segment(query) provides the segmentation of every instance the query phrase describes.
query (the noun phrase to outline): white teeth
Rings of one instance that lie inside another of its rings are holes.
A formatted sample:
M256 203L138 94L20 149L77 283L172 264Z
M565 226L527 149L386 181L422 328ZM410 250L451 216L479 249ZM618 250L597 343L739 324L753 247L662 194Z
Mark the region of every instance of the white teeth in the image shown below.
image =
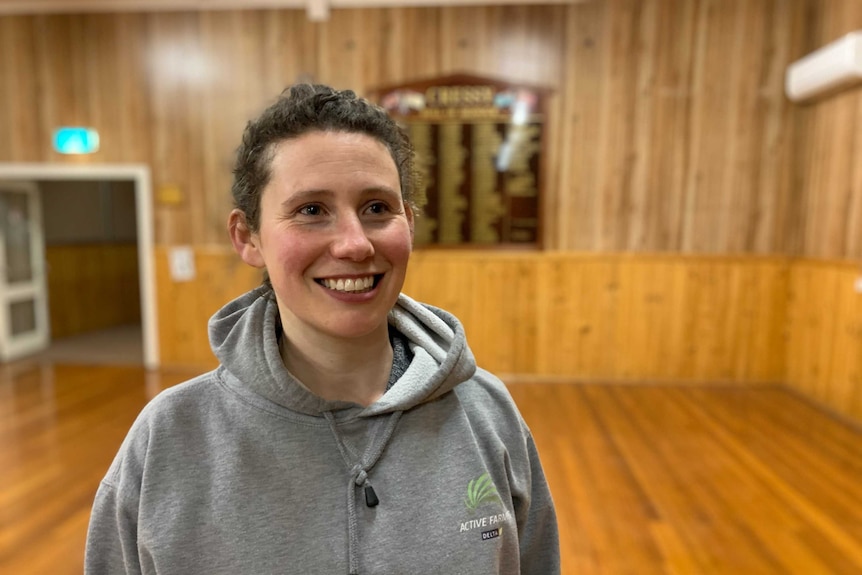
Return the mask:
M339 280L327 279L322 280L323 285L328 288L333 290L347 292L359 292L368 290L373 286L374 280L373 276L369 276L364 278L337 279Z

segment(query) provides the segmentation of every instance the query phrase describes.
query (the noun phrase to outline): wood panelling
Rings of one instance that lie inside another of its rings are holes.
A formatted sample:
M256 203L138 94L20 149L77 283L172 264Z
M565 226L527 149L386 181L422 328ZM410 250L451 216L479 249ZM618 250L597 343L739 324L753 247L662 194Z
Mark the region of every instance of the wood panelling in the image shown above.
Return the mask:
M848 258L862 260L862 86L857 86L800 107L803 114L804 137L801 142L804 168L800 196L805 215L799 249L801 256L817 258ZM837 1L819 0L811 26L811 49L825 45L852 31L862 29L862 3L851 0Z
M162 186L178 186L180 203L156 204L156 240L159 245L192 244L205 272L212 256L212 282L171 283L162 251L157 272L163 359L169 364L210 361L201 330L208 315L228 299L220 296L257 282L226 253L225 217L228 211L231 157L245 122L274 98L285 84L312 79L365 93L375 86L461 71L549 87L553 91L548 127L545 246L553 250L598 253L592 257L453 254L417 256L408 288L463 315L480 359L502 371L622 379L780 381L786 270L781 260L699 259L702 254L862 258L862 93L858 88L806 107L789 103L782 92L786 65L849 30L862 27L862 9L856 0L599 0L571 5L334 10L329 22L309 23L303 10L279 10L12 16L0 16L0 162L140 162L151 166L156 199ZM68 124L95 126L102 134L102 150L91 157L62 157L49 148L52 129ZM621 252L693 254L695 259L627 259ZM503 341L490 340L514 323ZM503 284L482 283L487 274Z
M462 319L471 346L481 366L503 376L529 376L554 380L786 383L838 413L862 421L862 295L854 291L854 283L862 274L859 265L778 258L741 258L573 254L458 252L420 250L413 254L404 291L414 298L446 309ZM207 340L206 321L222 304L260 283L260 274L244 264L230 250L216 248L196 252L197 280L190 282L159 282L159 321L162 358L166 365L215 366ZM166 248L155 251L160 278L169 278Z
M691 257L428 251L417 251L412 258L404 291L413 298L447 309L461 319L480 365L498 374L521 374L580 380L706 382L781 382L784 369L784 329L789 261L779 258L695 258ZM231 298L260 283L260 274L239 261L232 251L213 249L196 253L197 279L191 282L160 282L159 318L162 359L167 364L215 365L206 337L206 320ZM166 249L155 252L160 278L168 278Z
M794 155L794 109L782 96L783 74L786 64L801 55L806 2L722 1L648 2L597 2L577 8L577 15L569 21L566 61L571 66L564 83L563 148L571 166L561 166L558 194L550 199L559 202L559 227L553 245L576 250L623 251L675 251L699 253L783 253L793 212L790 168Z
M217 363L208 343L207 324L210 317L229 301L261 283L262 275L258 271L242 262L236 254L226 249L217 248L196 250L194 258L195 278L191 281L176 282L171 279L169 267L169 248L157 248L155 252L156 275L159 280L157 287L159 305L157 310L159 331L160 356L162 364L169 367L188 366L207 368L215 367Z
M184 196L179 204L156 205L157 244L225 245L224 218L228 209L231 159L245 122L293 81L311 79L364 93L376 86L461 71L544 86L552 90L548 129L545 246L560 250L785 254L799 208L793 201L794 106L785 101L782 90L784 67L807 51L805 26L812 0L607 0L561 6L511 6L334 10L329 22L309 23L304 10L278 10L10 16L0 16L0 121L9 134L0 141L0 161L99 162L142 162L152 166L154 187L178 186ZM95 126L102 134L102 151L87 157L62 157L49 149L51 129L69 124Z
M46 259L48 266L47 282L50 314L51 338L56 339L96 330L141 322L141 309L138 266L138 252L136 244L77 244L46 247Z
M501 374L525 374L581 380L707 382L779 382L783 374L783 333L788 261L779 258L696 258L657 256L554 254L499 254L420 251L414 254L404 291L415 298L450 310L463 321L472 348L481 366Z
M853 289L856 281L862 279L862 269L859 265L835 262L802 261L794 264L790 278L790 297L788 311L787 383L799 391L838 412L862 421L862 294Z

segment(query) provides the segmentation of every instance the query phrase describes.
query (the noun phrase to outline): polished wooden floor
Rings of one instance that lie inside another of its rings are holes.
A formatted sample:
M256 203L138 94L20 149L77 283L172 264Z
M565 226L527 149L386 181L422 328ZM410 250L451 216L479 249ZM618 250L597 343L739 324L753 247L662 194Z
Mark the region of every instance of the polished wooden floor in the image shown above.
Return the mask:
M510 387L536 437L558 508L565 574L777 574L862 574L862 433L782 388L518 384ZM148 373L137 367L105 366L97 367L25 363L0 366L0 574L81 574L88 514L97 485L136 414L155 393L194 374L186 373Z

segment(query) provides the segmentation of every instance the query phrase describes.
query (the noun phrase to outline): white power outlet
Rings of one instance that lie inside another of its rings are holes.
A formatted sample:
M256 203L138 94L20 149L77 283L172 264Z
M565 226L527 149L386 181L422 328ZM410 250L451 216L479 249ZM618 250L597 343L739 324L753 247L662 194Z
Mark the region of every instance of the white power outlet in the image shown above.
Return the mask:
M862 276L861 276L856 279L854 284L855 292L858 293L862 294Z

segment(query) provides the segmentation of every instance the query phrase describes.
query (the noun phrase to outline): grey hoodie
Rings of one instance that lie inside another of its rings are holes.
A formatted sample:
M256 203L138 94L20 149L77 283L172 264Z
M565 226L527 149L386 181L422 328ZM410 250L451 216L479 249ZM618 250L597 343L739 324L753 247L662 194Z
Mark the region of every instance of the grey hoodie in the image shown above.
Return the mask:
M278 309L270 289L261 287L228 304L209 321L211 346L222 365L218 369L161 393L142 410L99 488L93 508L87 543L85 572L90 575L129 573L193 575L236 574L507 574L555 575L559 573L558 535L554 508L532 437L502 382L476 366L459 322L448 313L401 296L389 317L390 325L405 338L413 357L401 376L377 402L367 407L319 398L289 374L281 361L276 339Z

